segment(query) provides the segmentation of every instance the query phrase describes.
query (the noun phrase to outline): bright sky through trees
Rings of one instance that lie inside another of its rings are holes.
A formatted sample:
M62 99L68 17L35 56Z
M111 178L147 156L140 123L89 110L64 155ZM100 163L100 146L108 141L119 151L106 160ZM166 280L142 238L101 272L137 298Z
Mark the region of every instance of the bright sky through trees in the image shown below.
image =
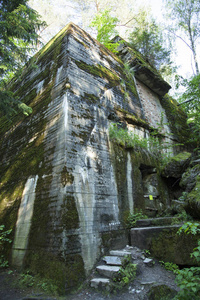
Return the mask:
M78 0L74 1L70 0L30 0L29 2L32 7L39 12L39 13L49 26L42 34L44 45L62 28L69 22L71 21L80 26L91 34L92 33L91 29L85 28L82 23L82 16L80 10L83 1L78 3L77 4ZM164 9L162 8L164 5L164 0L129 0L130 11L124 10L123 12L123 16L132 17L131 10L135 10L138 7L143 5L150 11L149 7L153 8L152 9L152 13L158 22L163 23L167 20L163 15ZM183 76L192 75L192 55L183 42L177 39L176 46L177 44L177 51L172 58L175 62L177 66L180 66L178 73ZM122 10L125 9L126 0L119 0L118 3L122 3ZM88 21L88 26L92 20L87 20L87 18L91 18L93 16L85 16L85 25ZM117 30L119 30L121 36L122 30L126 31L126 29L122 27L118 27ZM88 0L87 4L89 5L93 0ZM110 2L115 6L115 1ZM93 9L94 14L96 9ZM124 34L122 37L125 38Z

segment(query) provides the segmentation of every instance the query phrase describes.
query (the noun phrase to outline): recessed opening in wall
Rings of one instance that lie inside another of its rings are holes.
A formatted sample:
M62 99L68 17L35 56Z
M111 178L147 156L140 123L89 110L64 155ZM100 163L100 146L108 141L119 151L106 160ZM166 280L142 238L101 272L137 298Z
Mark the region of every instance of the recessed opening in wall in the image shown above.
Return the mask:
M145 213L150 217L155 217L157 213L158 209L157 208L157 200L159 196L158 187L157 172L155 167L154 166L141 164L139 169L140 169L142 177L142 184L143 192L145 203Z
M146 164L141 164L139 168L141 172L142 176L142 179L148 175L149 174L155 174L157 172L155 167L154 166L144 165Z
M169 189L170 195L170 199L172 200L176 200L180 197L181 197L183 190L180 186L179 184L181 179L182 178L167 177L169 178L163 178L164 182L165 182Z

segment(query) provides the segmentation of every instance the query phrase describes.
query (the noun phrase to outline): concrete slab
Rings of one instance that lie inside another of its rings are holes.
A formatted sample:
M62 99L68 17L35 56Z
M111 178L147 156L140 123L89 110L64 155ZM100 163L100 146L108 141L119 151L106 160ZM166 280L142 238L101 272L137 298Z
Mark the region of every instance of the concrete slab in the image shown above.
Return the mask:
M100 275L105 276L109 278L112 278L120 269L120 267L118 266L114 266L100 265L102 266L97 266L96 270L97 270Z
M157 226L160 226L171 225L172 221L173 223L174 217L161 217L159 218L155 218L145 219L137 220L136 222L136 226L139 227Z
M122 264L122 257L116 256L106 256L104 257L103 258L103 259L106 263L108 265L121 266Z
M94 288L97 288L108 287L110 283L110 279L106 278L95 278L90 281L90 286Z
M170 225L168 226L162 226L148 227L132 228L131 231L131 245L134 246L135 246L141 249L150 249L151 242L154 237L159 235L163 230L171 230L180 228L180 225Z
M131 251L119 250L111 250L110 253L111 256L121 256L119 257L130 256L131 255Z

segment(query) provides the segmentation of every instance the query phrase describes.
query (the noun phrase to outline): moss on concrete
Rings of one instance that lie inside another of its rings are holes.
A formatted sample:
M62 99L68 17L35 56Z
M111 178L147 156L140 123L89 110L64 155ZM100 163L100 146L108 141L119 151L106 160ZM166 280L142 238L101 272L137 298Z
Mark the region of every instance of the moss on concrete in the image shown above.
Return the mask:
M67 195L65 200L63 203L62 208L62 212L61 223L63 229L68 230L79 228L79 217L77 209L75 200L73 196Z
M159 259L165 262L171 262L180 265L196 265L195 260L190 257L190 255L193 251L193 250L197 245L197 241L199 237L200 236L194 236L185 234L177 235L177 229L173 229L167 230L168 229L164 230L157 236L151 240L150 248L149 249L152 255L158 259Z
M75 61L76 65L81 69L94 76L96 76L107 80L107 83L112 87L116 86L120 84L120 79L119 77L113 69L111 72L111 70L99 64L95 65L89 65L82 61Z
M40 250L35 251L30 251L26 257L26 266L27 270L31 270L33 274L39 274L42 278L46 279L50 279L52 283L58 287L59 294L63 295L70 291L76 287L80 286L82 282L85 278L84 264L82 258L80 254L68 255L65 260L60 256L56 256L46 251Z
M163 284L159 284L151 287L149 292L148 293L148 299L151 300L169 300L174 299L175 295L176 297L177 292L178 291L174 290L168 286Z
M185 209L188 214L197 219L200 220L200 174L198 174L195 179L196 181L196 183L193 189L187 194L186 198Z
M178 104L171 96L167 95L165 95L161 100L161 104L164 109L167 116L167 118L169 122L169 126L171 130L175 137L180 143L187 144L187 140L189 140L191 130L187 124L187 118L186 114L183 110Z

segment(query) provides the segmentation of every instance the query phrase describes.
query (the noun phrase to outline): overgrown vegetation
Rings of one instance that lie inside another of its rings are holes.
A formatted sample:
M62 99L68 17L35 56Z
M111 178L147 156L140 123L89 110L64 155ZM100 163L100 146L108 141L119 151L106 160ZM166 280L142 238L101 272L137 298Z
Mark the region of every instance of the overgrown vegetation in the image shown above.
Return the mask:
M20 0L16 1L12 0L10 1L0 1L1 14L0 23L0 74L1 78L0 85L0 111L2 114L10 116L18 110L20 110L26 114L31 113L31 108L28 108L25 104L20 102L15 96L13 92L9 90L7 83L19 70L27 61L30 57L30 53L39 42L38 30L46 24L41 21L37 12L28 6L28 0Z
M122 125L113 123L109 128L109 136L112 141L126 148L133 148L136 150L142 150L142 149L156 156L160 161L164 163L165 162L169 159L172 153L173 152L169 152L170 146L167 142L163 142L158 132L153 132L152 134L145 138L141 137L134 133L129 131L126 129L119 127Z
M14 285L21 288L21 289L32 288L33 290L40 291L46 294L50 294L55 296L59 294L59 289L51 280L43 279L42 278L38 276L33 276L28 270L27 272L20 274L19 275L16 280L15 279Z
M4 254L2 254L1 253L4 253L5 247L6 247L6 243L11 243L12 241L9 237L10 234L12 230L5 230L5 226L4 225L0 225L0 252L1 256L0 257L0 268L3 268L8 267L8 261L5 257Z
M177 270L176 282L177 284L180 288L180 290L175 298L175 299L182 300L194 299L195 300L200 299L200 267L198 266L196 267L185 268L181 270ZM195 223L189 222L187 222L179 229L178 234L184 233L185 234L191 234L193 235L200 234L200 223L196 222ZM200 240L198 240L198 245L193 251L190 256L195 259L194 260L198 265L200 262Z
M134 212L129 214L126 220L125 219L126 226L127 228L131 228L136 226L137 220L143 219L147 219L148 218L147 216L143 214L142 210L138 210L137 212L137 210Z
M120 269L113 279L113 287L112 287L114 291L119 290L126 286L135 279L136 276L137 264L133 264L131 260L131 256L125 256L123 260L122 261L122 265Z
M200 106L199 102L200 94L200 90L199 86L200 80L200 75L196 75L187 80L182 78L181 80L181 84L185 87L185 91L179 98L179 102L182 102L181 106L185 108L188 118L187 124L191 127L191 134L189 138L189 142L194 144L196 146L194 150L193 150L195 154L199 156L200 150Z
M107 9L104 10L96 14L91 23L90 26L96 29L97 33L97 40L103 44L104 46L113 52L117 52L117 48L119 45L119 43L114 43L110 40L118 34L117 30L116 29L116 25L119 20L115 17L112 17L111 15L111 11Z
M167 262L161 261L160 262L164 267L166 270L173 272L176 274L177 274L177 272L179 269L178 265L175 264L171 262Z

